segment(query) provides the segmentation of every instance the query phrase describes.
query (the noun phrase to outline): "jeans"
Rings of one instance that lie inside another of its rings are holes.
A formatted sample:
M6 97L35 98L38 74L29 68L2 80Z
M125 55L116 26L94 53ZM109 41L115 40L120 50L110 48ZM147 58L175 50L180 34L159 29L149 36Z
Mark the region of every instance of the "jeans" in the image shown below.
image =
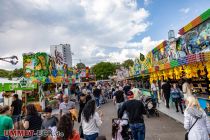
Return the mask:
M95 97L96 105L98 108L100 105L100 97Z
M169 105L170 93L164 93L164 95L166 102L166 107L169 108Z
M158 103L158 95L157 91L153 91L153 95L152 96L156 103Z
M118 112L119 110L119 108L120 110L124 102L120 102L122 103L116 103L116 108Z
M84 135L85 140L96 140L97 136L98 138L98 133L94 133L96 134L88 135Z
M135 124L130 124L130 127L134 140L145 140L145 124L143 123L137 123Z

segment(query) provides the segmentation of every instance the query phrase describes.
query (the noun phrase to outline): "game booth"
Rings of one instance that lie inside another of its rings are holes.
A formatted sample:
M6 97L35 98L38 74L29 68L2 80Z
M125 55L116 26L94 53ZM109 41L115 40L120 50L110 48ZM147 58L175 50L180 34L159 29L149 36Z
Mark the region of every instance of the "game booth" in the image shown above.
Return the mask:
M173 83L177 83L181 88L181 84L180 82L182 79L189 80L192 88L193 94L197 97L200 104L203 109L210 115L210 81L209 83L210 77L210 9L209 9L181 29L179 31L180 36L176 39L174 33L172 30L168 32L169 39L164 41L147 54L145 58L139 61L138 71L140 76L147 74L149 80L151 84L153 80L158 81L169 80ZM130 68L131 75L137 71L134 64L134 68Z

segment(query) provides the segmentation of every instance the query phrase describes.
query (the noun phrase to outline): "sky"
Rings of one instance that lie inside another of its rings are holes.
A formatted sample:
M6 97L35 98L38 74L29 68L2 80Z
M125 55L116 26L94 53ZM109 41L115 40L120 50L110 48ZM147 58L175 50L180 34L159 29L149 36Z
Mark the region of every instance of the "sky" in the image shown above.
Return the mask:
M4 57L13 55L17 55L19 59L19 63L14 66L8 63L0 61L0 69L13 69L22 67L22 54L30 52L45 52L50 53L50 45L66 44L70 44L73 54L73 65L77 64L79 60L89 66L91 66L101 61L118 62L122 62L127 59L133 59L139 56L139 53L147 54L150 51L157 45L167 38L168 31L172 29L177 33L185 25L208 9L210 6L210 0L201 0L197 1L193 0L0 0L0 57Z

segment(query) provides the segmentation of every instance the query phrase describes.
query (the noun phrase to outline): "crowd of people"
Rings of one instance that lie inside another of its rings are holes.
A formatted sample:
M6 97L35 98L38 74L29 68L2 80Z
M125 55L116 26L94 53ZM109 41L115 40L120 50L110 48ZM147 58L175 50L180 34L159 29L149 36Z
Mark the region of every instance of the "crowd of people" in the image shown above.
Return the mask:
M193 140L209 140L210 128L210 123L209 118L204 110L200 106L197 99L193 96L191 87L189 81L185 80L182 84L178 84L174 82L168 81L163 81L160 85L155 81L153 81L150 88L152 97L155 102L159 104L158 96L158 92L160 93L161 99L165 102L166 108L170 109L170 99L174 103L176 108L176 112L179 112L179 107L183 115L184 113L184 127L187 131L186 136L185 134L186 139ZM143 115L147 113L144 101L142 100L141 91L132 84L120 84L117 90L114 94L113 100L117 110L118 116L121 120L113 122L113 130L112 132L113 140L127 140L125 139L144 140L145 138L145 128L144 119ZM129 122L129 126L132 135L130 137L125 135L125 131L123 131L123 128L129 130L125 127ZM126 123L121 123L125 119L129 121ZM185 103L183 107L183 102Z
M144 121L144 116L147 112L147 108L145 106L144 97L139 89L134 84L118 82L119 83L100 83L93 86L85 85L81 87L77 86L71 89L71 95L60 92L62 95L60 99L58 116L55 112L54 114L51 106L46 106L42 113L38 112L36 108L33 104L27 104L24 116L22 114L22 103L17 94L13 94L13 101L11 106L0 106L0 140L8 140L15 137L4 136L4 130L32 130L35 132L33 136L25 136L24 139L29 140L36 140L40 139L45 140L77 140L81 139L90 140L106 140L106 136L100 136L100 128L103 122L103 114L100 109L103 104L107 102L107 100L112 100L116 108L117 118L112 120L112 140L128 140L132 139L137 140L145 140L145 131L146 127ZM182 89L175 83L171 83L168 81L163 81L160 87L154 80L151 87L152 98L154 102L159 103L158 96L158 92L161 91L161 98L164 98L167 109L170 108L169 103L171 98L175 105L178 113L179 111L178 106L184 115L184 128L189 132L187 136L189 140L209 140L210 126L209 118L200 106L196 98L192 96L189 84L186 82L182 85ZM183 95L187 95L185 99L186 105L185 111L182 104ZM75 125L76 121L80 124L79 129L75 129ZM42 132L50 132L45 135ZM39 137L37 132L41 133Z

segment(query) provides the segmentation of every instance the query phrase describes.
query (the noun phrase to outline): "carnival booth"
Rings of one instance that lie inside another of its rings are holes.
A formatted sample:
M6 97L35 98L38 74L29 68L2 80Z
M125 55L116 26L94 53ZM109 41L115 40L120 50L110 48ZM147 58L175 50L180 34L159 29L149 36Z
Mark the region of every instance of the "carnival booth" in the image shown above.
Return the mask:
M140 66L140 76L148 73L151 84L153 80L157 81L170 80L173 84L173 82L177 83L181 86L181 80L186 79L190 81L193 93L198 99L202 108L208 113L210 112L210 81L209 83L210 75L210 8L201 15L179 30L180 37L176 39L174 33L171 29L168 34L169 38L161 43L150 52L147 55L144 61L139 62ZM135 68L131 68L130 71L131 73L135 73Z
M169 34L169 40L164 42L153 50L153 68L157 67L158 70L152 73L151 72L150 80L165 80L170 79L174 82L179 82L183 78L189 80L193 91L193 94L196 95L200 103L201 107L209 113L210 109L209 107L210 99L210 94L209 90L210 82L209 84L210 72L210 31L210 9L198 17L178 31L181 36L177 39L173 38L173 34L170 38L170 31Z
M79 71L75 68L71 68L63 62L63 59L61 54L55 50L55 55L51 56L43 52L23 54L23 62L24 78L29 82L37 84L38 86L37 90L33 93L29 92L24 93L24 98L26 99L26 103L27 105L27 101L31 101L32 100L38 110L41 111L45 108L46 105L50 105L54 107L58 107L56 106L57 100L58 99L53 97L58 97L57 95L61 92L65 94L70 94L70 88L71 84L74 84L79 77Z
M12 103L12 95L14 94L18 94L20 99L25 103L26 102L25 93L32 93L36 92L37 86L37 84L29 83L25 80L26 79L22 77L20 80L16 81L12 81L4 83L1 83L0 86L1 86L0 91L2 92L1 96L2 95L1 101L1 105L9 105L9 107ZM23 105L23 109L24 107L26 105Z

